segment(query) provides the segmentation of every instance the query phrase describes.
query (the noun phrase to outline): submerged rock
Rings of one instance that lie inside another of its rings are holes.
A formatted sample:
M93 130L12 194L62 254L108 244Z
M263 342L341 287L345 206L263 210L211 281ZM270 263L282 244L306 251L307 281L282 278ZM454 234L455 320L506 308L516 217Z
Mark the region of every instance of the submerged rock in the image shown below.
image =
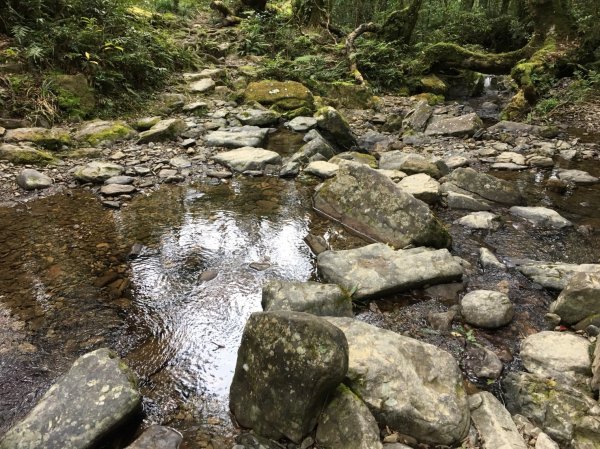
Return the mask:
M230 407L240 425L252 429L259 434L275 439L286 437L298 444L313 430L328 397L343 380L348 368L348 346L343 332L322 318L299 312L278 311L252 314L245 327L239 351L235 372L230 391Z
M314 206L317 211L324 213L359 233L399 248L412 244L420 246L447 247L451 246L451 239L447 231L425 204L402 190L386 176L364 165L348 162L342 166L335 177L324 182L318 190L314 198Z
M350 358L346 383L353 392L366 403L380 426L392 429L415 438L420 442L447 445L456 443L466 436L469 426L469 411L466 394L463 388L462 375L454 358L448 353L432 345L349 318L326 318L343 331L348 341L350 352Z
M469 397L469 403L471 411L471 418L483 442L483 448L488 449L527 449L527 446L511 417L510 413L503 406L491 393L485 391L473 395Z
M8 431L0 441L0 449L60 448L65 449L88 449L96 446L100 440L108 435L140 410L141 397L137 390L135 375L113 352L105 348L88 353L77 359L68 372L51 387L27 416L23 420Z
M550 311L560 316L562 322L566 324L572 325L590 316L600 314L600 271L590 273L584 272L574 274L568 281L563 290L555 302L551 304Z
M463 273L463 269L460 263L446 249L436 250L429 250L425 248L416 248L412 250L400 250L396 251L384 244L376 243L361 248L338 251L326 251L318 255L317 264L320 275L328 282L339 285L351 293L354 299L376 298L395 293L429 285L445 283L461 280Z
M304 312L322 316L336 316L353 317L351 298L338 285L313 282L296 282L273 280L264 285L262 291L262 306L264 311L272 311L283 310Z
M343 385L338 387L331 401L321 415L317 426L316 439L319 446L330 449L383 449L379 437L379 429L376 421L366 405L350 390Z
M247 147L243 147L229 151L216 154L212 159L226 166L232 170L237 172L254 171L262 171L267 164L281 164L281 157L275 152L259 148Z
M43 189L50 187L53 183L52 179L46 175L41 173L36 170L30 169L24 169L18 174L16 181L18 185L22 188L26 190L30 190Z

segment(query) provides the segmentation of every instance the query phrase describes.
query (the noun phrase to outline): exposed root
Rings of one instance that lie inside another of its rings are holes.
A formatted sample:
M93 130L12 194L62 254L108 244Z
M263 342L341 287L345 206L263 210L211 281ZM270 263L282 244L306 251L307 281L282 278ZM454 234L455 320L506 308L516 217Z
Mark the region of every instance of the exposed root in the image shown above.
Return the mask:
M372 22L367 23L363 23L348 35L345 46L347 56L350 66L350 71L357 83L361 85L365 84L364 78L358 68L356 59L357 59L355 44L356 39L363 34L367 32L377 33L381 30L380 26Z
M221 14L224 26L234 26L239 24L242 19L234 14L224 3L219 0L213 0L210 4L210 8L217 12Z

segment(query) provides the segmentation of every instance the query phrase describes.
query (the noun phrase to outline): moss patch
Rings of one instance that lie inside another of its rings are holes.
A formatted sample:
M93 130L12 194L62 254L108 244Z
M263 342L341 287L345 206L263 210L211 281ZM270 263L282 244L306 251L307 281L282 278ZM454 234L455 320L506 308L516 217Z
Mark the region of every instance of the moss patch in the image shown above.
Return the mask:
M33 148L21 147L6 144L4 145L0 145L0 159L5 160L14 164L23 165L35 165L44 166L57 161L50 152L39 150Z
M62 111L64 111L69 118L80 120L90 116L95 109L96 103L93 89L88 86L86 77L81 73L76 75L55 75L50 78L52 84L52 88L57 98L58 105Z
M134 130L125 123L121 121L93 121L85 125L75 136L78 141L87 143L90 145L95 146L104 143L110 143L119 140L125 140L134 137L136 134Z
M292 111L304 108L311 111L314 111L314 99L310 90L300 83L292 81L279 82L281 81L264 80L266 81L253 82L249 84L244 93L244 98L246 102L256 102L266 106L270 106L279 112Z

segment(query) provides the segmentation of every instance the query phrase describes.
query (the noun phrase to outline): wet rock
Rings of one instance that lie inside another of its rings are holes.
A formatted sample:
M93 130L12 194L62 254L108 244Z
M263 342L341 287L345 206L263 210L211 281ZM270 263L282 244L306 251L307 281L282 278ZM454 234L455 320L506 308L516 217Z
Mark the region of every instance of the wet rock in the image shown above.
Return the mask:
M122 176L115 176L108 179L103 183L107 185L110 184L119 184L124 185L131 184L134 182L135 178L128 176L120 175Z
M110 144L120 140L126 140L134 137L138 134L123 121L110 121L96 120L84 124L75 134L75 139L81 142L94 146Z
M311 250L315 255L319 255L321 253L330 249L328 244L326 240L322 237L317 235L312 234L308 234L304 239L305 243L308 245Z
M496 269L506 271L506 266L501 262L497 258L489 249L481 247L479 251L479 261L480 265L484 268Z
M328 282L339 285L347 291L352 293L354 299L375 298L428 285L444 283L461 280L463 273L463 269L459 262L445 249L437 250L430 250L423 248L417 248L410 250L399 250L395 251L386 244L376 243L361 248L338 251L327 251L318 255L317 264L320 275ZM405 267L412 267L408 271Z
M544 287L559 290L563 290L567 285L570 279L577 273L600 273L600 264L583 264L579 265L575 264L544 262L525 260L514 260L513 262L518 270L524 275Z
M430 118L431 118L433 111L433 107L429 105L426 100L422 100L418 102L413 111L409 112L409 113L405 118L403 122L404 126L414 131L419 132L423 132L425 129Z
M19 174L16 179L17 184L22 188L26 190L30 190L43 189L50 187L53 183L52 179L46 175L41 173L36 170L30 169L23 169Z
M298 132L306 132L316 127L317 125L317 120L313 117L296 117L288 122L287 122L285 126L293 131Z
M535 135L539 134L541 128L540 126L524 124L524 123L508 121L501 121L487 129L487 132L491 134L499 134L503 133L519 135L528 134Z
M270 128L261 128L253 126L243 126L241 127L227 128L209 133L205 137L205 145L212 146L233 148L248 147L261 147L270 131Z
M333 397L321 415L317 427L316 440L319 446L331 449L383 449L379 437L379 429L376 421L366 405L350 390L343 385L338 387Z
M510 208L510 213L515 216L526 219L537 226L548 228L560 229L574 225L563 217L555 211L544 207L530 207L514 206Z
M364 165L347 162L340 169L335 177L324 182L314 197L314 208L324 213L361 233L399 248L412 244L436 247L448 247L451 243L451 238L443 226L425 204L403 191L386 176Z
M282 310L304 312L321 316L328 316L353 317L351 298L338 285L313 282L296 282L273 280L265 284L262 291L262 306L264 311L275 311Z
M423 173L420 173L403 178L398 184L399 187L406 192L412 195L416 198L430 204L434 204L440 201L440 183L428 175Z
M214 160L226 166L230 169L237 172L243 172L253 170L263 171L267 164L281 164L281 157L275 152L259 148L245 147L240 148L225 152L219 153L211 158Z
M358 146L356 139L345 118L335 109L331 107L325 107L318 110L315 115L317 122L317 126L319 130L327 140L337 147L342 150L349 150Z
M314 160L315 155L320 155L327 161L337 154L330 144L317 132L315 132L315 136L308 142L304 145L292 156L291 161L298 162L307 163L312 160Z
M312 431L328 397L343 380L348 368L348 345L343 332L322 318L299 312L278 311L251 314L243 333L235 372L230 391L230 407L240 425L252 429L259 434L276 439L284 436L299 444L304 437Z
M245 100L249 103L256 102L282 113L290 119L299 116L310 114L314 109L314 100L311 92L305 86L300 83L292 81L282 81L264 80L248 84L244 94Z
M332 177L336 175L337 171L339 170L339 166L335 164L323 161L315 161L308 164L308 165L304 170L305 173L311 174L319 177L323 179L327 179Z
M490 212L484 211L480 211L478 212L474 212L455 221L458 224L472 229L485 230L497 230L500 226L499 216Z
M587 172L580 170L573 170L558 169L557 175L559 179L565 181L583 185L594 184L599 182L599 178L595 177L591 175Z
M215 89L216 84L215 81L210 78L204 78L197 81L191 82L188 86L188 90L192 93L203 93L208 92Z
M469 397L469 403L471 410L471 418L483 442L483 449L497 449L501 448L512 449L528 449L526 444L514 423L509 412L504 407L490 392L480 392Z
M450 310L446 312L432 312L428 314L427 319L432 329L445 332L450 330L454 319L457 313L455 310Z
M456 117L445 118L431 122L427 127L425 131L425 135L432 136L454 136L458 137L463 136L472 136L477 131L483 127L483 123L476 113L472 113Z
M595 315L600 314L600 271L591 273L583 272L574 274L568 281L556 301L551 304L550 311L560 316L563 323L572 325L588 317Z
M136 191L136 187L132 185L118 184L108 184L101 187L100 193L105 196L118 196L123 195L130 194Z
M514 184L497 178L488 174L480 173L470 168L458 168L444 178L444 182L451 182L460 188L477 195L487 200L503 204L512 205L517 205L523 203L523 197L517 189Z
M169 427L157 425L152 425L147 429L130 445L125 449L178 449L183 439L182 435L177 431Z
M550 377L565 383L584 382L585 378L591 376L590 342L586 338L565 332L543 331L529 336L522 341L520 353L524 368L528 371L542 377Z
M346 383L351 390L366 403L380 426L389 428L415 438L421 442L448 445L452 445L466 436L469 425L469 411L461 373L455 360L450 354L431 345L349 318L326 318L345 333L350 349L350 358Z
M411 153L405 153L399 150L394 150L382 154L379 163L379 169L395 170L399 170L411 175L420 173L424 173L434 178L438 179L443 175L439 167L433 162L420 155Z
M450 182L446 182L440 186L440 191L445 198L445 202L448 208L453 209L459 209L479 211L487 211L492 208L491 203L477 195L462 189Z
M509 323L512 319L514 315L514 308L508 296L499 292L487 290L475 290L466 294L462 299L460 304L462 316L467 323L479 327L493 329L501 327Z
M68 372L51 387L27 416L23 420L8 431L0 441L0 449L60 448L69 449L85 449L94 447L101 440L134 415L140 409L141 397L137 390L135 375L114 353L104 348L88 353L77 359Z
M463 361L465 369L479 378L484 379L495 379L499 378L502 372L503 368L502 362L496 354L490 350L484 347L471 347L466 352Z
M77 168L73 173L73 175L78 181L87 183L88 182L99 184L103 183L108 179L112 177L121 175L125 169L120 165L109 162L97 161L93 161L84 166Z
M65 146L69 146L73 143L70 135L67 130L59 128L20 128L16 129L11 129L7 130L4 136L4 142L15 143L30 142L34 144L50 150L58 150Z
M143 144L153 142L160 142L173 139L177 137L186 130L187 124L181 119L173 118L159 121L158 123L148 130L141 132L137 144Z
M276 112L272 110L264 109L246 109L235 115L238 119L243 125L258 126L265 126L275 124L278 122L281 116Z

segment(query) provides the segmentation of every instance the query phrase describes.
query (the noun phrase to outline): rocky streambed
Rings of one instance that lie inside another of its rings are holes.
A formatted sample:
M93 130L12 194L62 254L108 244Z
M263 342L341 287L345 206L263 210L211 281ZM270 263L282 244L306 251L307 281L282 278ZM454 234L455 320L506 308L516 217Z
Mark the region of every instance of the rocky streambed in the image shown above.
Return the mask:
M23 128L4 130L0 147L2 184L0 276L1 364L0 429L2 449L29 435L36 417L44 435L57 399L45 391L57 380L97 405L99 396L124 387L136 376L138 385L121 407L123 418L143 417L141 427L133 420L119 430L118 448L127 446L140 428L159 433L173 447L281 447L282 436L289 447L390 447L429 445L480 447L596 447L599 441L593 349L598 330L600 164L598 146L560 130L502 121L486 129L471 107L454 102L434 107L417 98L386 97L364 109L317 108L311 92L296 83L249 83L241 103L228 101L222 68L186 75L181 92L162 96L162 115L132 122L95 122L54 130ZM116 352L128 366L105 391L95 392L65 380L91 362L104 366L117 355L98 351L72 366L79 356L106 346ZM98 434L70 447L88 447L115 433L122 420L97 429ZM152 424L167 425L184 434L182 438ZM74 403L71 421L81 414ZM79 432L73 424L67 440Z

